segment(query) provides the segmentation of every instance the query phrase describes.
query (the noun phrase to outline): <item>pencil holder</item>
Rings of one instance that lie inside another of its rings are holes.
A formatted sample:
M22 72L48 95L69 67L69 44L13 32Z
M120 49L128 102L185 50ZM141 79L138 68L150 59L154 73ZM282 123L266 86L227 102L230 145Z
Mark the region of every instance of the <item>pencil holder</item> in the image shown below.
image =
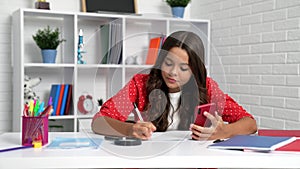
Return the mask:
M32 145L32 142L35 141L41 141L42 143L42 145L44 145L48 143L48 116L38 117L30 117L22 116L22 145L26 146L28 145Z

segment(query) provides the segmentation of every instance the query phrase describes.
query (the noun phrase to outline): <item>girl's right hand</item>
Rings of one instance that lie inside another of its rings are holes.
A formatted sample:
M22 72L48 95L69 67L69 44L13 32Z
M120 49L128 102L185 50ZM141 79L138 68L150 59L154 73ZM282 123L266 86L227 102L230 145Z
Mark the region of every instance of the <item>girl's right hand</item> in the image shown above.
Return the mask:
M136 138L142 139L143 140L147 140L151 138L152 134L156 129L156 127L150 122L141 122L140 121L136 122L132 127L132 130L131 135Z

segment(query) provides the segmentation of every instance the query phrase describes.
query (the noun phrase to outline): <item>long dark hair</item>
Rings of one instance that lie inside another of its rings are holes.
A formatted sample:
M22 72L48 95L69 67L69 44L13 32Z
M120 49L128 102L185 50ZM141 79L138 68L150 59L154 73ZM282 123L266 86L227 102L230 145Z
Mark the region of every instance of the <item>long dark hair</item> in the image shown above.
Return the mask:
M206 69L204 63L204 48L203 43L199 36L192 32L184 31L175 32L168 36L163 44L158 57L154 66L150 71L150 75L146 85L146 90L149 101L147 106L145 107L145 111L147 111L148 119L157 127L157 131L166 131L169 125L168 118L169 113L172 108L174 112L174 109L171 105L170 100L168 93L168 88L162 77L161 67L164 60L171 48L178 47L185 50L189 57L189 66L192 72L192 75L190 79L185 85L181 87L181 96L179 100L178 112L180 117L180 122L178 128L182 130L187 130L190 124L194 119L194 112L195 106L199 104L203 104L207 103L207 95L206 82L207 74Z

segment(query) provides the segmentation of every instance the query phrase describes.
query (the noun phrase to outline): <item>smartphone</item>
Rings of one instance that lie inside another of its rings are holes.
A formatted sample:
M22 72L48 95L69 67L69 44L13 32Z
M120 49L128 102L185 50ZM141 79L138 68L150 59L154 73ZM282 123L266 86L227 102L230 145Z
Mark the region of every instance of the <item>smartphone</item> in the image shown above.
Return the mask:
M216 106L214 103L207 103L209 104L200 105L196 106L195 109L195 119L194 124L204 127L207 127L211 125L211 121L205 117L204 112L207 112L213 115L214 116L215 116Z

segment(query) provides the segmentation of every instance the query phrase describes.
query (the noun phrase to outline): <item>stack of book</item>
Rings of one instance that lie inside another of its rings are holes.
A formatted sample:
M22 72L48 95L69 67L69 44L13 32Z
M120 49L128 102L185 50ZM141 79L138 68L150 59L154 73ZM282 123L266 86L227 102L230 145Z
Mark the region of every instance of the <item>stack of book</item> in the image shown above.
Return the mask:
M52 116L69 115L72 102L72 84L52 84L50 92L50 94L49 101L51 96L52 100L53 111L51 115Z
M300 152L300 130L277 130L265 129L262 129L258 130L258 135L238 135L223 141L209 145L208 148L218 149L222 149L239 150L248 151L250 151L248 150L260 152L258 151L269 152Z
M280 147L274 150L277 150L275 151L296 152L300 152L300 130L288 130L264 129L259 129L258 131L258 135L262 136L266 136L283 137L297 137L295 138L297 139L290 143Z

